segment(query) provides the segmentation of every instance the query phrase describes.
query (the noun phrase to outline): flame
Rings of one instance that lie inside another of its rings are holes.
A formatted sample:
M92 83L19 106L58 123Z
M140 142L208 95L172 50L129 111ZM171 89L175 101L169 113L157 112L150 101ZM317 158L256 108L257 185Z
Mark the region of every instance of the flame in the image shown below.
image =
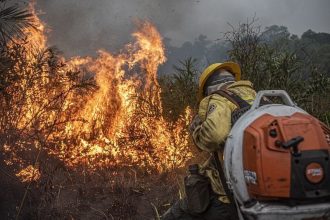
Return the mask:
M29 166L24 169L23 169L16 174L16 176L20 178L22 182L28 182L35 181L39 179L41 175L38 169L31 165L29 165Z
M64 117L71 109L75 109L74 118L65 122L63 127L59 128L48 137L49 142L55 143L53 147L44 149L48 154L60 159L69 167L75 169L81 167L93 171L104 168L133 166L161 172L178 167L184 166L186 161L192 157L189 147L188 138L189 134L186 128L191 118L191 111L188 107L176 122L169 122L164 119L161 98L161 89L157 79L157 72L159 65L163 64L166 60L162 38L156 28L149 22L139 22L137 31L132 34L134 41L128 44L117 55L105 50L99 50L97 58L87 57L74 57L67 60L60 58L66 67L58 74L64 74L68 71L79 71L81 78L88 77L92 78L96 86L95 90L79 96L75 93L70 93L65 99L61 112L51 111L43 123L48 124L57 117ZM41 69L44 73L36 85L27 90L27 100L23 108L24 115L18 124L18 128L26 128L30 126L31 122L41 108L48 105L55 93L46 89L50 80L47 69ZM26 33L28 37L29 42L26 46L31 54L36 50L45 50L47 40L45 26L38 17L32 3L29 8L33 14L37 28ZM31 165L16 174L24 181L35 180L41 176L38 170ZM69 82L63 82L61 89L65 91L72 87ZM37 104L32 95L39 94L43 99ZM30 56L28 62L32 64L37 61ZM27 147L23 144L22 148Z
M46 48L47 38L45 32L46 34L46 30L45 25L40 19L37 15L36 9L35 8L35 4L36 4L35 0L32 0L29 4L28 6L30 11L33 16L32 18L35 29L27 29L25 32L26 35L29 40L27 41L29 42L28 46L29 46L31 50L41 50Z

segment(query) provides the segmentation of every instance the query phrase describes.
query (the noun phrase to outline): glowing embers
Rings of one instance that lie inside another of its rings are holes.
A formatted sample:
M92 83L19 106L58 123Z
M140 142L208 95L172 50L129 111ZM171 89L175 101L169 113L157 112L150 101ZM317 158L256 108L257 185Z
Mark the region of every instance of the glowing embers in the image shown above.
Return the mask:
M27 86L26 101L22 109L24 116L18 124L18 128L27 130L26 135L32 138L37 133L41 141L42 151L64 162L66 166L74 169L83 167L87 171L94 171L105 168L130 167L135 166L145 170L161 172L177 167L184 166L186 161L191 158L188 142L188 124L191 118L191 112L188 107L184 114L175 122L166 121L163 116L163 110L160 96L161 89L157 80L157 72L159 65L165 62L164 48L161 36L153 25L148 22L138 24L138 30L133 34L134 42L127 44L117 55L101 49L96 58L88 57L76 57L66 60L61 56L57 62L63 63L63 67L55 71L47 66L39 69L41 77L35 81L32 87ZM46 46L45 27L35 15L38 28L27 35L31 43L27 45L32 55L36 49L44 50ZM41 177L39 173L32 165L17 173L25 181ZM93 89L74 92L79 85L78 80L90 78ZM50 105L54 106L40 118L38 111L47 109ZM28 56L31 69L36 61L34 56ZM28 151L32 144L26 144L21 147ZM73 74L66 74L75 72L80 75L76 79L72 79ZM36 123L29 123L35 120L36 116L39 117ZM20 159L13 150L16 160ZM51 77L62 76L55 80ZM35 97L41 98L37 103ZM25 162L23 167L31 163ZM29 176L32 172L36 177ZM32 7L31 12L36 14ZM31 70L26 70L29 75ZM56 101L58 96L61 101ZM52 124L57 124L52 129ZM54 105L54 99L58 104ZM29 134L29 128L33 135ZM38 131L48 131L43 133Z
M35 181L39 179L41 175L38 169L31 165L29 165L29 166L19 171L16 175L22 182L26 182Z

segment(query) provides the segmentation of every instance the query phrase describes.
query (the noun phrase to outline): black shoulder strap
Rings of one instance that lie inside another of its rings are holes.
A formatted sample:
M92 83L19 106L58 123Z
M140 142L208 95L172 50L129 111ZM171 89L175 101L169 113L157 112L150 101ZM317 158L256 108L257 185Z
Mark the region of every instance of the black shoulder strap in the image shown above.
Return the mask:
M225 89L221 89L221 90L216 91L212 94L219 94L221 96L226 98L234 104L240 109L248 107L250 107L250 104L239 96L233 92Z
M213 152L213 158L217 169L219 173L220 180L222 184L224 190L228 199L229 199L230 203L229 205L230 207L231 215L234 217L231 219L239 219L238 216L236 203L232 192L229 188L227 183L226 179L221 163L219 159L219 156L217 152Z
M237 211L237 208L233 193L232 192L229 188L227 182L222 165L219 159L218 152L213 152L213 156L215 164L219 174L220 180L222 184L224 190L230 202L230 208L233 219L239 219ZM223 97L227 99L237 106L239 110L248 109L249 109L251 105L246 101L236 94L228 90L224 89L216 91L212 94L218 94ZM232 123L233 125L233 120Z

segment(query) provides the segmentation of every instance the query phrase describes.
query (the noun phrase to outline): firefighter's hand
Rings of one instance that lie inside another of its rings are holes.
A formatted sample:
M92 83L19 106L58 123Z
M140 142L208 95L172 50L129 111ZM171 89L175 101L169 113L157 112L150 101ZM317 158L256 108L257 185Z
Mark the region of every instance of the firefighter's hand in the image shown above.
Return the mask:
M200 115L196 114L192 121L190 125L190 128L189 129L192 134L194 131L195 131L196 127L200 125L202 122L202 121L199 116Z

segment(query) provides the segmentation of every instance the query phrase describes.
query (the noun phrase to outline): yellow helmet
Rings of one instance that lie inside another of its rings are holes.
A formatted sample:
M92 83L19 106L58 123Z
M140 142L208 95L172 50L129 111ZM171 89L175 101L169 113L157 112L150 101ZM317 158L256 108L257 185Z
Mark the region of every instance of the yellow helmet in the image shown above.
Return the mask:
M205 69L201 75L199 79L199 85L198 98L201 100L203 98L204 94L204 87L207 80L215 71L220 69L224 69L230 72L234 75L236 81L240 80L241 76L241 71L240 67L237 63L231 62L225 62L223 63L216 63L212 64Z

